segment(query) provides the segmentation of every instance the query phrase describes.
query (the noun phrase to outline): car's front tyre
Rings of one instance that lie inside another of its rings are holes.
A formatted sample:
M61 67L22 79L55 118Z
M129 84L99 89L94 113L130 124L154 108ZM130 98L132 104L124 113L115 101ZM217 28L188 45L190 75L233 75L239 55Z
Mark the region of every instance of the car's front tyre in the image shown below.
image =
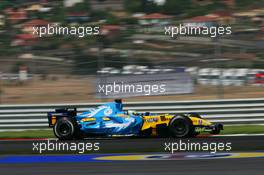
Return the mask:
M216 135L220 134L221 130L223 130L223 125L221 124L215 124L215 128L209 133Z
M172 136L175 137L181 138L188 137L192 136L194 133L194 128L191 120L187 117L182 115L177 115L179 116L175 116L170 122L169 125L169 129Z

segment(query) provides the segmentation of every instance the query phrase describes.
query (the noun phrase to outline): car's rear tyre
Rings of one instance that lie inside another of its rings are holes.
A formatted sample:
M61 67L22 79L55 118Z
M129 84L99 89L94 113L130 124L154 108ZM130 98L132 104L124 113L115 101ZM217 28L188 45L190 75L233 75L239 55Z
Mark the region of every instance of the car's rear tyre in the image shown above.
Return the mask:
M62 117L64 118L60 118L56 123L53 129L55 135L58 139L63 140L71 140L75 138L76 134L78 131L76 123L73 119L66 117Z
M170 122L169 125L169 129L172 136L175 137L181 138L188 137L192 137L190 136L194 135L194 128L191 120L187 117L186 116L178 115L179 116L175 116Z

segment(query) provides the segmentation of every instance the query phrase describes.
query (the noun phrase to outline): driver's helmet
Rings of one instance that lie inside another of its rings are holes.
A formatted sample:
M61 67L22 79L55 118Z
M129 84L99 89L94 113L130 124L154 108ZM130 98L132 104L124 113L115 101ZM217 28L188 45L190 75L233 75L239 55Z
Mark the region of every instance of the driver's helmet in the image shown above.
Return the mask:
M132 110L129 110L127 111L128 115L138 115L138 113L137 112Z

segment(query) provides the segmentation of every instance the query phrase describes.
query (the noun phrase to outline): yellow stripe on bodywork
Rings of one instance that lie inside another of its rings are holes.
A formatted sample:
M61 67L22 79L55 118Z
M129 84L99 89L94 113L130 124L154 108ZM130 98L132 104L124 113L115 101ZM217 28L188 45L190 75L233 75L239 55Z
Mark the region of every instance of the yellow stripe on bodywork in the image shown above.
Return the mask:
M208 126L212 125L212 123L204 119L199 118L195 117L189 117L191 120L193 124L193 125Z
M95 121L97 119L95 118L83 118L81 121L85 122L90 121Z
M151 128L156 128L156 126L160 124L164 124L168 125L169 121L171 120L173 116L169 115L162 115L162 117L160 116L145 116L143 117L144 123L142 127L142 131L143 130Z
M151 128L155 128L158 126L156 125L164 124L169 125L169 123L174 116L175 115L166 114L165 115L153 116L144 116L143 118L144 122L142 127L141 130L145 130ZM204 119L199 118L195 117L189 117L192 122L193 125L196 126L208 126L212 125L212 123Z
M56 116L52 116L51 124L54 125L55 125L56 121L57 121Z

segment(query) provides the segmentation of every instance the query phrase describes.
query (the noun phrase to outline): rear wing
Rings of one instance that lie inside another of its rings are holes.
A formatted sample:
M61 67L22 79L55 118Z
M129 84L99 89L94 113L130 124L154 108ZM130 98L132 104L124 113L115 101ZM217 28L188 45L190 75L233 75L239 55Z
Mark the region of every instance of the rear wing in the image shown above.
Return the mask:
M66 108L62 108L60 109L55 109L55 112L48 112L47 115L48 119L49 127L53 127L56 124L57 120L63 117L75 117L77 114L77 110L76 108L70 109Z

